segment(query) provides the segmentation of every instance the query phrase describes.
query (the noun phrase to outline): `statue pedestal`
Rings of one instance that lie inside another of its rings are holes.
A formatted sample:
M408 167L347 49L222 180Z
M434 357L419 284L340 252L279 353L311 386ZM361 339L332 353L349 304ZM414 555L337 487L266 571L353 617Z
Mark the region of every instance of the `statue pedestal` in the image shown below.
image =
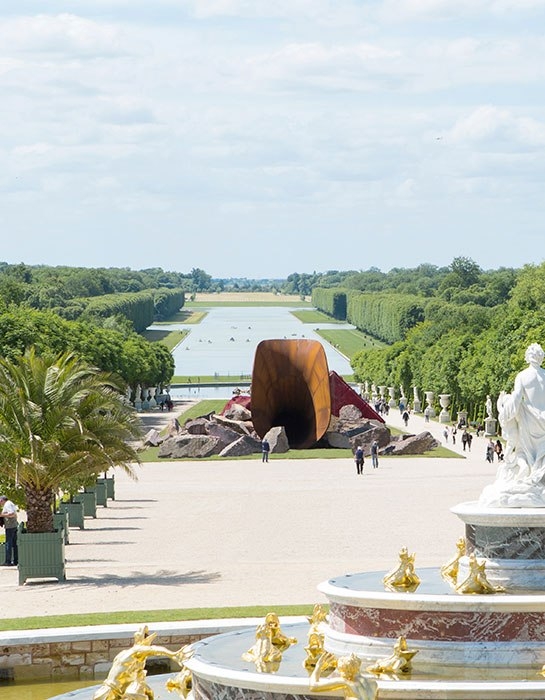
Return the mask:
M466 554L474 553L480 559L486 559L486 575L491 584L503 586L509 594L519 591L543 591L545 576L545 508L491 508L481 505L477 502L461 503L451 509L465 524ZM460 560L458 580L462 580L468 573L467 556Z
M416 399L414 400L413 411L415 413L421 413L421 404L420 400Z
M439 416L439 422L443 424L447 424L450 423L450 414L447 409L443 408L440 413Z
M497 420L492 417L487 417L485 420L485 437L496 436L497 432Z

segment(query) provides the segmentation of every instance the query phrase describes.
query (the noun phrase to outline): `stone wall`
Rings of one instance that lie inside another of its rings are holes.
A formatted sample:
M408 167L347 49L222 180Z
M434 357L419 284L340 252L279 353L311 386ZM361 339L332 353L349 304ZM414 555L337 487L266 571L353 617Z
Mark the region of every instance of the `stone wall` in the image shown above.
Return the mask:
M99 679L105 677L115 656L132 645L134 633L140 624L115 625L15 632L0 632L0 680ZM215 634L248 627L254 627L263 620L256 618L167 623L149 623L150 632L157 632L156 644L175 650L182 646ZM158 659L149 664L150 673L158 672L165 673L171 671L170 660ZM291 618L294 622L299 618Z

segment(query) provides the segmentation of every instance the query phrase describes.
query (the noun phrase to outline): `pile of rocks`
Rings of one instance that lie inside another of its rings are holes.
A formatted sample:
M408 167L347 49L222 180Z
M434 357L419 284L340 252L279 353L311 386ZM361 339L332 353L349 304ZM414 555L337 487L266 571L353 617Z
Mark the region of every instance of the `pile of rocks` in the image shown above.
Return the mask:
M162 458L190 458L194 459L216 455L224 457L234 457L261 453L261 440L253 428L251 411L241 405L232 404L224 415L211 414L188 420L183 427L175 424L170 428L169 436L160 442L158 456ZM361 444L366 455L370 454L371 443L377 439L380 454L421 454L439 444L427 431L418 435L405 435L392 437L390 431L383 423L363 418L360 410L352 404L341 408L338 417L332 417L328 431L317 445L321 447L344 448L354 450ZM289 444L284 427L273 427L266 435L272 453L286 453L289 449ZM152 435L153 444L157 444L158 436Z

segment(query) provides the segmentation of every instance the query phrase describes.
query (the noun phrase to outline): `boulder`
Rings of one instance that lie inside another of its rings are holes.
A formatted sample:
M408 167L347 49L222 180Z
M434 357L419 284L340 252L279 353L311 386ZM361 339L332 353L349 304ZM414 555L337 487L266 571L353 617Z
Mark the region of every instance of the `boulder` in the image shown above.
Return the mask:
M335 431L329 431L323 436L329 447L343 449L352 447L352 444L348 436L343 433Z
M218 453L218 448L220 441L217 437L209 436L184 434L164 441L159 448L158 456L162 458L198 458L207 457Z
M433 437L429 431L425 431L417 435L404 435L393 441L384 450L380 450L382 454L395 455L418 455L437 447L440 443Z
M207 417L202 416L194 419L189 419L184 425L184 430L188 433L194 435L208 435L208 427L212 421Z
M251 411L246 407L236 403L233 403L228 407L222 415L225 418L237 421L243 421L241 422L251 421Z
M348 404L341 407L339 411L339 421L342 423L351 423L360 422L362 419L362 413L359 408L358 408L352 404Z
M143 446L156 446L160 445L163 441L159 433L156 429L150 429L143 438L142 443Z
M247 427L244 422L237 421L225 418L219 415L214 415L214 421L219 424L230 428L236 432L240 435L249 435L251 431Z
M220 424L215 421L210 421L208 425L208 434L219 439L219 446L218 444L219 451L223 450L227 446L241 437L240 434L231 428Z
M275 426L269 430L265 436L270 445L270 453L285 453L289 451L289 444L285 429L283 426Z
M351 438L351 443L354 450L358 446L362 447L365 455L370 455L371 444L374 440L378 441L380 453L387 453L384 449L391 444L391 432L385 425L381 424L378 427L375 423L370 423L371 428L357 434Z
M219 456L224 457L235 457L253 454L261 452L261 442L249 436L241 436L236 441L231 443L219 452Z

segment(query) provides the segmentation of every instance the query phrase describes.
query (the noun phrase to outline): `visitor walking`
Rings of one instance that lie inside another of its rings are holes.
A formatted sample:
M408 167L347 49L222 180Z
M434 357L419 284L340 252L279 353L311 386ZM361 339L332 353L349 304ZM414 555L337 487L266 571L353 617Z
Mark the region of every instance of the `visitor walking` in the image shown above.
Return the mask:
M406 427L408 426L409 416L409 414L407 410L405 410L402 415L402 418Z
M357 446L354 457L355 462L356 466L357 474L363 474L364 460L364 454L362 446Z
M446 444L447 443L448 445L449 430L447 426L445 426L443 433L444 439Z
M495 450L495 446L494 442L490 439L486 449L486 458L489 463L493 463L494 459Z
M5 496L3 494L0 498L0 507L1 509L0 516L3 520L5 531L5 562L1 565L6 566L17 566L18 562L17 528L18 524L17 519L17 509L14 503Z
M266 438L264 438L262 442L262 462L264 463L269 461L270 444Z
M378 468L378 457L379 445L377 440L374 440L371 445L371 454L372 464L373 468Z

